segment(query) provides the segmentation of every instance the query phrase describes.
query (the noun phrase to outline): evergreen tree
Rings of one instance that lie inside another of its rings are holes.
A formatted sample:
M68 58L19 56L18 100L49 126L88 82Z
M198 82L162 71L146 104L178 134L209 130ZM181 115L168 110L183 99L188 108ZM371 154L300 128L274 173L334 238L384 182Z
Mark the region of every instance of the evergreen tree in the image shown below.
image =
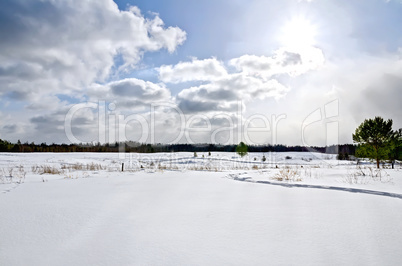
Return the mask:
M240 155L242 157L246 155L247 155L248 151L248 147L244 142L240 142L238 146L236 148L236 153Z
M395 131L391 139L390 144L391 148L389 154L389 159L392 165L392 169L394 169L394 165L396 160L402 160L402 129L399 129L399 131Z
M373 119L367 119L362 123L358 127L353 135L353 141L359 144L359 146L356 152L356 156L361 157L365 157L375 159L377 163L377 168L379 168L380 160L387 159L388 155L391 150L391 146L390 144L394 133L392 130L392 120L390 119L387 121L380 117L376 117Z

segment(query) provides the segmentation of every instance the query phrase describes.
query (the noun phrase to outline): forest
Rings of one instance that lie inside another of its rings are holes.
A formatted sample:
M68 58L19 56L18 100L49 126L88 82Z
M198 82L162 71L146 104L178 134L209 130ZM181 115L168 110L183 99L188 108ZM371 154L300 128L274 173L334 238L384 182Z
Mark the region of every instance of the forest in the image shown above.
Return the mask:
M17 143L12 143L8 141L0 139L0 152L86 152L131 152L144 153L167 152L206 152L210 151L233 152L235 151L237 145L203 144L164 144L160 143L156 144L148 144L129 141L130 142L117 142L112 144L108 143L104 144L99 143L59 144L52 143L52 144L43 143L39 144L18 141ZM333 154L341 154L354 155L357 145L349 144L335 145L323 147L290 146L279 144L273 145L269 144L263 145L248 145L248 152L307 152L305 151Z

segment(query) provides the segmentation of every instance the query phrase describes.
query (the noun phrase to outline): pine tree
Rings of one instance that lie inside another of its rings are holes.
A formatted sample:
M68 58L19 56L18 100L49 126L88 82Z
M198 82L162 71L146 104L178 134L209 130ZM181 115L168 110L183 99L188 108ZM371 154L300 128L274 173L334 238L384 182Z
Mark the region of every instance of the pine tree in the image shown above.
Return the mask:
M362 123L358 127L353 135L353 141L359 144L359 146L356 152L356 156L361 157L365 157L375 159L377 163L377 168L379 168L379 164L381 159L387 159L388 155L392 148L390 144L394 133L392 130L392 125L393 123L391 119L387 121L380 117L376 117L373 119L367 119Z
M396 160L402 160L402 129L399 129L399 131L395 131L391 139L390 144L391 148L389 154L389 159L392 165L392 169L394 169L394 165Z
M236 153L240 155L241 157L245 157L243 156L247 155L248 151L248 147L244 142L240 142L238 146L236 148Z

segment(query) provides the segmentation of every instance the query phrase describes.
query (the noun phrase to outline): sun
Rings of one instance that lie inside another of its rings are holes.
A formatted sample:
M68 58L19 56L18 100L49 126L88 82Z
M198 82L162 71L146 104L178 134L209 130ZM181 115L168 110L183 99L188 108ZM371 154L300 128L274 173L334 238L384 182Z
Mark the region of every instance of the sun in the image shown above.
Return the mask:
M285 24L282 29L280 39L283 46L294 48L300 48L312 46L315 44L315 39L317 32L316 26L306 19L301 17L297 17L292 19Z

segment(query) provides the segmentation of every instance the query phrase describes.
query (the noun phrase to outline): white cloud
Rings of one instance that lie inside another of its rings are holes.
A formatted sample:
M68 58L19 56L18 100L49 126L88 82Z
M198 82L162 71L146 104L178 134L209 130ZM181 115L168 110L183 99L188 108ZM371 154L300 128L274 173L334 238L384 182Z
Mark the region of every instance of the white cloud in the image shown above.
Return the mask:
M164 65L158 68L160 80L167 83L180 83L190 81L208 81L220 79L226 76L227 72L222 62L219 61L215 58L209 58L211 59L198 60L194 59L190 62L181 62L173 66L171 65Z
M115 60L118 55L122 60L120 70L131 67L138 63L145 52L166 49L172 53L186 38L186 33L177 27L171 27L165 28L162 20L157 16L150 19L144 17L137 8L133 7L126 11L120 11L117 6L112 0L66 1L20 1L16 0L2 5L1 15L7 28L0 27L0 36L2 40L0 44L0 95L20 95L20 100L26 100L23 95L35 94L46 95L53 94L82 95L85 87L90 85L94 82L104 82L116 67Z
M287 74L291 76L297 76L305 73L311 70L314 70L323 65L325 60L322 52L320 49L313 47L306 47L299 50L283 48L276 51L273 56L269 57L265 56L246 55L230 60L230 64L240 71L245 72L250 75L254 75L266 77L281 74Z
M171 53L175 51L176 47L184 42L186 38L185 32L181 30L177 27L168 27L166 30L164 27L164 22L158 17L156 17L152 20L147 20L147 26L148 30L155 45L156 50L163 48L165 48Z
M39 1L5 0L0 3L0 40L0 101L4 104L11 102L10 106L2 105L2 111L9 113L3 118L1 133L6 138L14 141L18 138L36 141L48 141L63 142L67 141L63 128L65 115L74 101L81 101L103 99L116 102L128 109L161 99L170 99L170 92L164 86L133 79L111 82L105 85L99 85L115 77L122 71L129 70L137 65L145 53L158 51L164 49L171 53L186 40L186 33L178 27L166 27L158 15L146 18L137 7L130 7L125 11L119 10L117 5L111 0L63 1L43 0ZM96 120L90 120L83 124L77 123L74 129L78 135L96 139ZM83 121L88 112L76 121Z
M278 50L270 57L266 56L246 55L230 60L229 65L234 66L238 72L233 73L229 73L223 63L214 58L202 60L198 60L194 59L190 62L181 62L176 65L163 66L158 69L160 79L165 82L178 83L193 81L203 81L206 83L201 85L182 90L177 96L177 100L183 111L191 113L196 112L215 112L221 110L229 112L236 111L235 103L240 100L249 102L258 99L276 98L277 100L288 94L289 88L278 81L275 75L286 75L292 77L298 76L318 68L324 64L324 55L320 49L312 47L307 47L298 51L283 48Z
M169 90L162 84L156 84L151 82L132 78L125 79L108 83L104 85L95 84L87 91L88 95L92 101L104 100L115 103L119 107L131 109L148 105L152 103L171 100L171 95Z
M279 99L287 93L289 89L274 79L266 80L238 73L229 75L225 78L206 84L200 86L182 90L177 97L177 101L184 112L213 112L222 111L233 112L237 111L237 101L250 101L256 99L274 98Z

